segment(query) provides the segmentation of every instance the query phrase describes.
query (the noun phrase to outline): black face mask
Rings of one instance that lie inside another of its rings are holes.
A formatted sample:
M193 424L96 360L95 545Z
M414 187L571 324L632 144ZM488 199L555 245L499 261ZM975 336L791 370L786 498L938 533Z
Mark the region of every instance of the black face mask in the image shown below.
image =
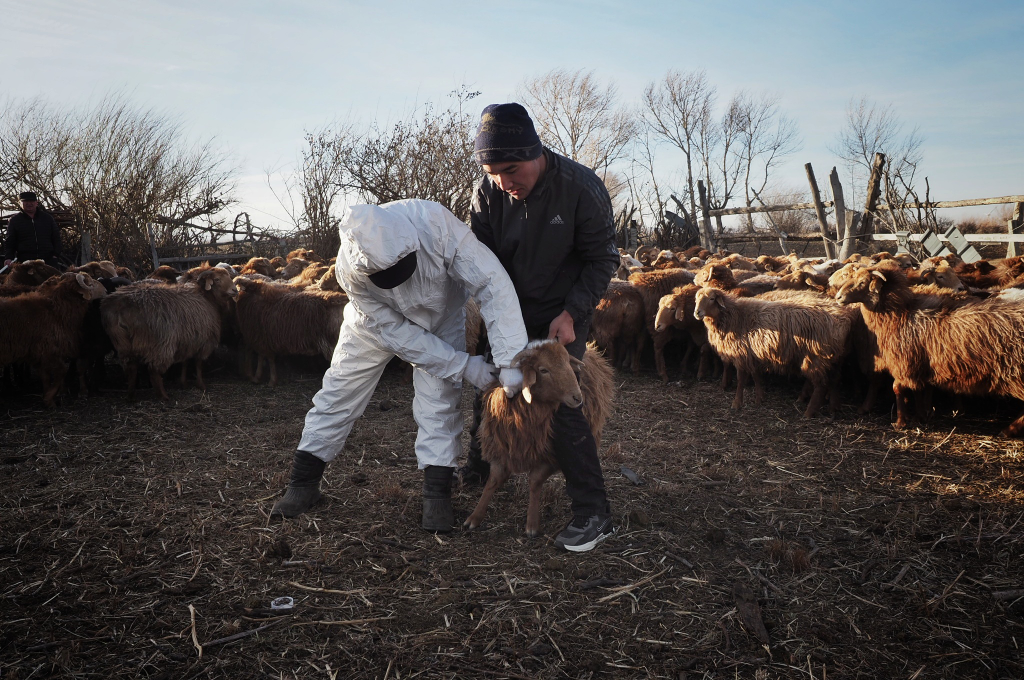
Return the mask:
M382 289L390 289L394 288L408 280L415 271L417 264L416 252L415 250L388 268L368 275L369 280L376 286Z

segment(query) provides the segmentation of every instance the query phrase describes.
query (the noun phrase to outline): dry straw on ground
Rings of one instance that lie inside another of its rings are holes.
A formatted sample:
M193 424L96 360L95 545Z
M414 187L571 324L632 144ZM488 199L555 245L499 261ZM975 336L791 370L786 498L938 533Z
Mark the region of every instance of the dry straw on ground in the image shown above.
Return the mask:
M836 420L801 420L796 385L775 384L764 407L731 413L728 396L711 383L662 385L650 376L619 376L619 410L604 435L604 465L620 533L590 554L560 554L550 540L569 517L560 477L548 483L542 540L524 538L526 484L510 484L497 498L482 531L435 537L418 530L420 472L415 471L411 387L389 370L342 456L327 468L324 504L296 522L269 523L267 509L286 483L289 460L319 378L311 371L293 374L277 389L250 386L222 370L211 375L209 392L172 391L173 403L128 402L120 390L68 402L54 413L40 410L34 398L4 397L0 459L0 677L297 678L573 677L750 678L1024 678L1019 646L1024 642L1022 444L993 436L1008 416L973 408L966 414L939 417L922 430L894 433L885 414L862 418L846 405ZM463 515L472 510L479 490L461 490L454 503ZM293 609L271 610L273 599L294 597Z

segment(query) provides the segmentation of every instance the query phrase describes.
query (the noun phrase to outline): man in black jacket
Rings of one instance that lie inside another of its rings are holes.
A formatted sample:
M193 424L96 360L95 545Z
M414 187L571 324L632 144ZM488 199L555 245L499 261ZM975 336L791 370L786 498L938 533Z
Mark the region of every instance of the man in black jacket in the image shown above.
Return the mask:
M603 182L592 170L543 147L525 107L512 103L485 107L475 142L475 158L486 174L476 186L471 212L471 229L480 241L494 251L515 285L530 339L547 338L558 340L574 357L582 359L594 310L620 261L615 245L611 201ZM594 438L581 410L561 406L555 414L552 436L552 451L565 477L574 518L556 539L556 545L577 553L590 550L614 531ZM463 480L486 480L489 465L481 459L475 428L479 421L479 405L475 410L473 438Z
M40 259L52 266L59 266L58 261L61 251L60 230L52 215L40 207L35 192L24 192L20 194L22 210L10 219L5 240L5 266L10 264L15 258L23 262L29 260Z

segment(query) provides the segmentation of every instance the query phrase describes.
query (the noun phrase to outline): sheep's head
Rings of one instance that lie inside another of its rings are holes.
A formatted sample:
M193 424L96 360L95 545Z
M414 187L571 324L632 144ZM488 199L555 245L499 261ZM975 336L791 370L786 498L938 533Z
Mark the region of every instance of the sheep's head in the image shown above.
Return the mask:
M220 268L212 267L200 273L196 280L197 284L204 293L213 298L217 305L227 307L229 299L235 299L238 295L238 290L229 272Z
M60 274L59 270L47 264L42 260L29 260L27 261L13 264L10 271L7 281L8 284L15 284L22 285L37 286L52 277Z
M303 272L310 264L310 262L304 259L296 257L297 258L290 259L287 263L279 272L279 277L283 279L291 279Z
M856 269L836 293L836 301L844 305L860 303L870 310L875 309L880 301L884 285L896 272L876 267Z
M659 307L655 319L655 331L659 332L663 332L673 325L673 322L676 318L676 313L679 306L676 294L669 294L662 297L659 302Z
M52 286L58 287L62 289L67 288L79 294L86 300L93 300L101 298L106 295L106 288L98 281L94 279L86 273L82 272L67 272L56 277L47 282L42 288L48 288Z
M920 273L922 281L927 284L934 284L939 287L950 289L957 292L965 290L965 287L946 260L940 260L936 262L929 262L920 268Z
M336 269L335 265L331 264L326 272L319 281L319 285L322 290L339 292L343 291L337 278Z
M721 264L714 264L712 265L706 265L694 276L694 283L699 286L723 289L723 290L732 288L736 286L736 281L732 271L728 266Z
M720 315L724 307L724 298L728 295L720 289L712 288L703 288L696 294L694 315L697 320L701 320L707 325L713 325Z
M276 275L276 269L272 262L266 258L260 257L253 257L243 267L241 273L256 273L272 277Z
M583 366L581 361L569 355L565 347L555 340L540 340L529 343L514 359L512 365L519 368L523 374L523 383L522 396L527 403L561 403L572 408L579 408L583 403L583 396L576 375L575 370Z

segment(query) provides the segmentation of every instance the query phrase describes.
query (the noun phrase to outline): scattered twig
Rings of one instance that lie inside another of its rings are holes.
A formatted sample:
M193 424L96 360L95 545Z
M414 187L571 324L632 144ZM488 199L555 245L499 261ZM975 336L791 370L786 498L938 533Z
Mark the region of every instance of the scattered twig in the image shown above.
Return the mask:
M652 581L667 572L672 567L670 567L637 582L633 584L615 588L613 593L597 600L600 603L610 601L628 593L635 589Z
M779 595L785 595L784 591L773 583L768 579L760 574L755 572L738 558L734 560L747 571L752 576L770 588Z
M303 622L298 622L291 625L295 626L322 625L352 626L357 625L363 625L369 623L380 621L389 620L394 617L390 615L385 617L379 617L359 619L343 620L322 620Z
M203 648L199 643L197 638L195 609L193 605L189 604L188 606L190 614L191 626L191 636L194 646L198 653L199 658L201 659L203 654Z
M203 648L207 649L211 647L221 645L251 636L275 626L285 620L287 617L282 617L263 625L253 629L210 641L203 645Z

